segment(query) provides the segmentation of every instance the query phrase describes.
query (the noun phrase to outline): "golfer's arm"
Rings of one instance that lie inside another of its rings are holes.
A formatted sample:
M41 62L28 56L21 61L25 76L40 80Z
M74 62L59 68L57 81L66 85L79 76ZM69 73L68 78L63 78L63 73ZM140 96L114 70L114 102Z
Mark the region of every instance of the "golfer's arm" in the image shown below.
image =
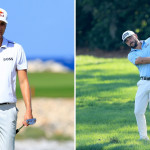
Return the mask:
M150 64L150 57L138 57L135 62L136 65L141 64Z
M29 84L27 74L27 70L18 70L17 73L18 71L18 76L21 92L25 103L26 109L26 111L32 112L31 99L30 87Z

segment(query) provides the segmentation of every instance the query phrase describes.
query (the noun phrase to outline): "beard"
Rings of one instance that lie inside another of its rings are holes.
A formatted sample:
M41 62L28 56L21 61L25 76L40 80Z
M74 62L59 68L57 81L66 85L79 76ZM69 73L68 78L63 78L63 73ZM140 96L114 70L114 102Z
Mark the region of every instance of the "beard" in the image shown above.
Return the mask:
M130 48L131 48L135 49L138 45L137 41L135 39L135 41L130 43Z

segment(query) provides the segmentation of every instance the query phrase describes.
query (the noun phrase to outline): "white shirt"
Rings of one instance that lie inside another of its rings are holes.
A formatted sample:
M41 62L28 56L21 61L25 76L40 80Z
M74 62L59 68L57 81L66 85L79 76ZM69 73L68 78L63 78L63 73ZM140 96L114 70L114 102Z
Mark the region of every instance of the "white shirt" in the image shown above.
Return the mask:
M16 78L17 70L22 70L27 69L27 62L25 54L23 49L22 46L16 43L12 42L8 40L3 37L3 40L2 45L0 48L0 103L4 103L7 102L12 103L16 103L17 100L16 95Z

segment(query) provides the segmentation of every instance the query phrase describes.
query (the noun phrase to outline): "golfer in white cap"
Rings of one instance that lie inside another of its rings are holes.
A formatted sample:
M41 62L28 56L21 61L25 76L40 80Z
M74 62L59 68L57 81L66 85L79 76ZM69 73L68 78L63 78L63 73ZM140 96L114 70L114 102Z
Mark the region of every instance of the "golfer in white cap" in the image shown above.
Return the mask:
M24 116L23 123L25 126L29 126L26 122L27 119L31 119L33 118L32 113L31 102L30 89L28 80L27 75L27 63L25 54L23 49L22 46L9 40L8 40L3 36L8 22L7 21L7 12L3 9L0 8L0 71L1 69L0 78L0 150L14 150L16 130L17 113L18 111L16 107L16 100L17 102L16 93L16 74L18 74L18 77L20 85L21 90L25 104L26 108L26 111Z
M135 107L134 112L136 117L138 128L139 133L140 137L140 140L149 140L149 138L147 135L147 128L145 114L146 110L150 97L150 38L149 38L145 40L139 40L137 34L136 34L132 31L128 31L130 30L126 31L122 34L122 39L131 49L130 53L128 54L128 58L131 63L132 63L138 68L140 76L140 79L137 84L138 88L135 98Z

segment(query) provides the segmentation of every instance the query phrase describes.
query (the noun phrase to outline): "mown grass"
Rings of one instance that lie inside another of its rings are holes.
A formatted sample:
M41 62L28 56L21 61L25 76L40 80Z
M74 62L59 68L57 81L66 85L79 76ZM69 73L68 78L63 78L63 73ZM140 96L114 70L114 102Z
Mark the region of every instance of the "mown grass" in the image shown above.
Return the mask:
M136 84L139 79L138 71L136 67L131 64L126 58L116 59L110 59L98 58L90 56L77 56L76 59L76 149L79 150L146 150L150 149L150 142L139 141L139 136L135 118L134 113L134 100L137 88ZM150 114L149 109L146 113L148 126L148 135L150 135Z
M32 97L74 97L74 73L54 73L45 72L41 73L28 73L28 77L32 93ZM17 83L16 90L17 98L22 98L22 97L19 85L18 79L17 78Z

